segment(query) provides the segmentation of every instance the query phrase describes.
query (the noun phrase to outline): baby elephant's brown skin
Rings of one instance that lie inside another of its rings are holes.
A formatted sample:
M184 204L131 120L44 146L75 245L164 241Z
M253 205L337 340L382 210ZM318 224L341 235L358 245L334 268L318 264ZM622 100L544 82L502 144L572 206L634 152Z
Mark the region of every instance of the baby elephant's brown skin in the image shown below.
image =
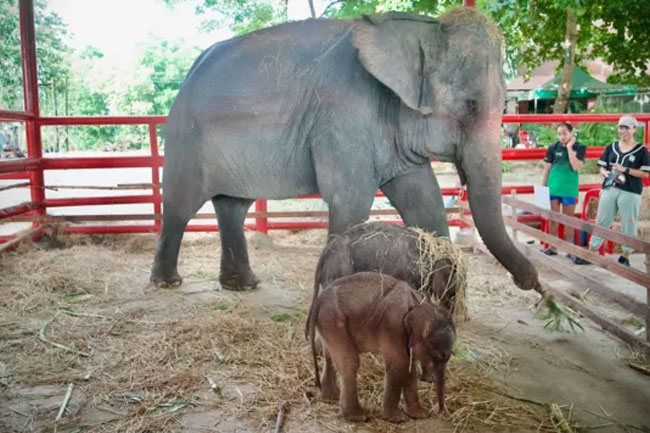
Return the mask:
M383 412L383 417L390 422L402 422L407 419L398 406L402 392L406 405L406 414L412 418L425 418L427 414L418 401L415 361L419 361L429 379L435 378L440 410L444 410L445 402L444 388L446 364L451 355L455 337L455 328L448 312L442 307L432 304L407 284L389 276L375 273L357 273L337 280L330 284L312 304L307 329L311 344L314 362L317 387L321 388L323 398L332 399L340 398L341 413L346 420L358 422L367 420L366 416L358 401L357 388L357 371L359 367L359 352L379 352L383 355L386 373ZM316 329L321 336L325 361L323 375L319 378L315 347ZM341 391L337 385L336 372L341 376Z

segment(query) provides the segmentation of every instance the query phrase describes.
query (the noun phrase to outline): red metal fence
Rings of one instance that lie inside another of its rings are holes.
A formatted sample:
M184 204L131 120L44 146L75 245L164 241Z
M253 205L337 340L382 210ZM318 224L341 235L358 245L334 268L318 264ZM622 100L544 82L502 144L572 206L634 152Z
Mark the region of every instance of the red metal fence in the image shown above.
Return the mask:
M158 152L157 126L165 123L166 116L49 117L41 117L39 108L33 13L32 0L21 0L20 5L21 33L21 46L23 62L24 101L25 111L0 110L0 122L24 122L25 126L28 152L27 159L0 161L0 179L29 179L31 202L0 209L0 221L10 218L15 221L32 221L35 228L46 219L47 209L56 207L153 203L154 214L95 216L76 216L77 221L110 221L143 220L154 221L150 224L128 225L97 225L69 226L66 230L71 233L146 233L159 231L161 218L161 185L159 175L164 159ZM150 156L144 156L51 158L43 157L42 151L41 128L51 126L89 126L94 125L147 125L149 132ZM44 170L139 168L151 168L151 194L118 196L88 197L45 198ZM255 224L248 224L247 228L258 230L320 228L327 227L327 221L302 221L280 222L268 221L269 217L303 217L326 216L326 212L267 212L267 200L257 200L254 212L248 216L256 219ZM577 122L616 122L621 114L589 114L535 115L504 115L503 123L538 123L547 124L564 121ZM506 149L502 151L504 161L521 160L542 160L546 149ZM635 115L644 126L644 142L646 146L650 145L650 114ZM503 195L515 190L520 195L533 193L533 185L504 186ZM216 224L201 225L193 224L188 226L188 231L217 231ZM588 148L587 158L599 158L603 148ZM460 195L460 188L442 188L443 195ZM463 221L458 218L451 218L450 225L464 225ZM599 186L593 185L580 185L581 192ZM390 211L374 211L373 214L390 214ZM207 218L211 215L198 215L197 218ZM5 237L1 241L6 241L13 236ZM309 196L301 198L316 198L319 196Z

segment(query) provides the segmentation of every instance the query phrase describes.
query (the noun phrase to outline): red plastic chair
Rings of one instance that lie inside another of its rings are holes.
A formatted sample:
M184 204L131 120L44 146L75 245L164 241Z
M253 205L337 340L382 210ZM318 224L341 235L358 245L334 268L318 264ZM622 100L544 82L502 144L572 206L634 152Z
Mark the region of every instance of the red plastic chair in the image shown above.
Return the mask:
M587 217L587 209L589 202L591 198L595 198L599 200L601 189L593 189L588 191L587 191L584 197L583 206L581 217L584 220L595 224L595 221ZM599 251L600 255L605 255L605 245L607 246L607 250L608 254L613 254L614 250L614 245L612 241L606 241L600 246ZM591 238L591 233L586 233L586 239L588 245Z
M541 218L541 224L540 228L542 232L546 233L550 233L550 221L546 218ZM574 232L574 238L573 242L574 244L582 246L580 235L580 231L576 229ZM558 232L557 237L564 240L564 224L558 223ZM549 246L547 243L543 242L542 243L543 248L548 248Z

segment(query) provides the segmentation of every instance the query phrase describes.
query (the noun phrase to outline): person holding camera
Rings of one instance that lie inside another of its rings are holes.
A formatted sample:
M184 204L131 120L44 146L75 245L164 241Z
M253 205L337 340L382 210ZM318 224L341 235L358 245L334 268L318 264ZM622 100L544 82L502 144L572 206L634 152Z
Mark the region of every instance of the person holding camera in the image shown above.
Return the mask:
M600 172L604 177L598 208L596 225L609 228L615 217L617 212L620 212L622 233L632 236L636 236L638 215L641 203L643 186L642 179L650 176L650 156L645 146L635 141L634 135L636 131L637 123L636 119L629 115L623 115L618 122L618 132L620 140L607 146L598 161ZM630 247L622 246L623 253L618 260L621 265L630 266L629 256L632 251ZM596 236L592 236L590 243L590 249L594 251L598 250L605 240Z
M576 141L573 131L573 126L568 123L560 123L557 128L557 135L558 141L548 147L544 160L545 166L543 181L543 185L549 187L551 205L551 209L573 217L579 193L579 178L578 171L584 162L586 151L586 146ZM565 225L565 238L572 242L574 238L574 228ZM551 220L549 224L549 233L557 237L558 227L558 222ZM547 255L557 255L556 249L551 246L542 252ZM584 264L582 259L569 254L568 257L577 264Z

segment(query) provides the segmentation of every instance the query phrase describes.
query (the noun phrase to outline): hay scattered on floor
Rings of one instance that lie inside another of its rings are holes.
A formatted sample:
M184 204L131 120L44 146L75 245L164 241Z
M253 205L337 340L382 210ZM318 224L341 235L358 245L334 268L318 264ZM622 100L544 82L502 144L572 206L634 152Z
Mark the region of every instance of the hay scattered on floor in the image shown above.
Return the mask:
M305 313L293 310L282 322L259 318L244 302L236 304L213 300L214 305L183 303L182 291L165 291L166 303L159 298L164 292L145 289L155 238L109 237L105 239L85 237L73 239L66 249L45 250L27 246L0 258L0 285L6 290L0 304L0 335L0 360L7 367L1 378L7 390L74 383L74 392L85 395L84 408L71 409L56 426L59 431L70 431L85 426L89 432L181 432L184 414L194 411L215 411L237 417L253 430L268 431L275 422L279 405L286 404L289 410L285 431L304 431L303 425L323 424L334 431L352 431L355 427L338 418L338 404L321 401L314 386L309 345L300 337ZM556 431L549 408L507 397L489 377L493 370L507 361L507 354L474 342L461 343L449 365L447 403L450 413L446 417L461 431L484 431L488 428L518 429L533 426L541 431ZM384 365L380 356L363 356L359 385L361 402L373 417L370 427L378 431L395 431L402 429L378 419L383 397ZM432 385L420 383L420 398L425 408L431 410L437 401ZM37 331L61 309L81 314L60 314L45 329L46 339L72 349L67 351L39 340ZM287 263L267 261L267 274L283 274ZM85 411L93 408L110 415L103 420L85 418ZM55 413L38 413L45 425L44 430L51 431ZM299 275L291 276L291 287L298 287ZM204 246L216 245L215 238L205 238ZM87 292L94 297L64 297ZM64 299L83 299L78 303L68 303ZM204 260L213 267L214 256ZM311 267L318 259L314 251ZM306 303L310 290L304 290Z

